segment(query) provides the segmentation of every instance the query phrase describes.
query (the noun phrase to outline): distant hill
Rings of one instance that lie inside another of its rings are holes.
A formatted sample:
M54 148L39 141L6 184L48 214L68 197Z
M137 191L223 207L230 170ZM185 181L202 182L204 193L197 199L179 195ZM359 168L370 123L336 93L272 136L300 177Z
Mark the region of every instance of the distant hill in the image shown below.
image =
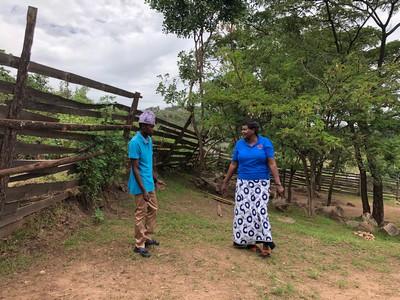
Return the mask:
M169 107L161 109L158 107L153 107L147 108L150 110L154 112L155 112L157 117L169 122L180 126L184 126L190 115L190 113L186 110L180 107L174 106L173 107Z

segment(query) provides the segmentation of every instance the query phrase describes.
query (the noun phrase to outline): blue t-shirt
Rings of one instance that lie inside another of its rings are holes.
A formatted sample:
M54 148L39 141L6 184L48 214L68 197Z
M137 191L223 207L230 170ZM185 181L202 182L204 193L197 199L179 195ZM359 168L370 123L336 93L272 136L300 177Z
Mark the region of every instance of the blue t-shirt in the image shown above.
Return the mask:
M147 141L140 132L139 130L136 135L130 140L128 147L128 155L130 159L139 159L139 164L138 166L140 175L144 186L147 192L151 192L155 189L153 177L153 151L152 140L149 135ZM130 175L128 183L128 189L131 194L143 194L135 178L131 166L130 168Z
M232 161L238 163L238 178L246 180L266 179L270 179L270 170L267 161L268 158L274 158L274 149L271 141L267 138L259 135L258 140L252 147L243 138L238 141L235 146L232 158Z

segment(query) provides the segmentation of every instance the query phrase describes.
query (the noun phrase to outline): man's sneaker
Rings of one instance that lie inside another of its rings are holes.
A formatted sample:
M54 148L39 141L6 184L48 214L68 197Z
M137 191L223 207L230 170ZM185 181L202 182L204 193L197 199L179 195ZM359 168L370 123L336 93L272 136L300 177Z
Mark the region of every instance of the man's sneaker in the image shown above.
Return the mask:
M159 246L160 244L158 241L154 240L147 240L145 243L145 247L154 246Z
M143 248L134 247L134 252L138 253L139 254L143 257L146 257L147 258L151 256L150 252L147 250L149 249Z

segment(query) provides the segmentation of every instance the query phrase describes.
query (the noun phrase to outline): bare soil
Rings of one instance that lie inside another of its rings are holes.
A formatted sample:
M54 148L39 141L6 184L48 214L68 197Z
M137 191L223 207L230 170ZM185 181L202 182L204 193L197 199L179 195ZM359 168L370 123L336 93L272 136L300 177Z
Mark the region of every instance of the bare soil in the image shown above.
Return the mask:
M358 253L351 253L351 248L345 250L326 247L326 260L321 261L311 253L320 250L311 237L302 237L304 246L296 249L291 248L292 240L299 237L285 236L282 232L276 231L276 241L278 245L270 258L264 259L247 250L239 250L232 247L230 232L226 232L224 240L213 243L204 236L204 245L189 237L167 238L162 235L162 228L158 228L161 245L152 249L152 258L146 259L132 252L133 228L123 228L116 221L111 230L115 232L116 238L100 240L80 235L80 240L76 247L65 247L65 240L68 235L82 227L82 221L89 218L74 204L67 206L68 213L61 215L51 231L45 231L27 244L25 255L34 256L34 262L23 270L9 276L2 276L0 283L0 299L267 299L400 299L400 272L399 266L390 271L365 272L362 267L355 267L353 262ZM175 209L177 213L189 212L203 218L216 220L224 225L232 219L232 206L220 204L200 193L181 195L180 205L170 205L167 209ZM122 191L115 191L109 195L109 204L107 217L125 221L133 220L134 210L133 206L122 205L122 200L130 197ZM336 197L335 200L341 204L348 216L356 217L361 215L361 207L357 201L351 201L355 207L346 205L349 201L345 198ZM394 222L399 220L400 207L395 205L386 206L386 219ZM305 195L299 193L295 194L296 201L304 201ZM217 216L217 205L220 205L219 211L223 216ZM163 201L161 194L159 202Z

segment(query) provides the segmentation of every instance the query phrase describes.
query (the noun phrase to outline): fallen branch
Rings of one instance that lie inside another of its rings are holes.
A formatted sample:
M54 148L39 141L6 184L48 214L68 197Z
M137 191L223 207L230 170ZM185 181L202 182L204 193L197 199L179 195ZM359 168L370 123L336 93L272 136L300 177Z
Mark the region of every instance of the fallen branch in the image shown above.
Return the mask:
M234 202L234 201L229 200L213 194L206 192L204 193L208 196L209 196L215 200L216 200L222 203L232 205L236 204Z
M218 203L217 206L217 213L219 217L222 217L222 208L220 203Z

